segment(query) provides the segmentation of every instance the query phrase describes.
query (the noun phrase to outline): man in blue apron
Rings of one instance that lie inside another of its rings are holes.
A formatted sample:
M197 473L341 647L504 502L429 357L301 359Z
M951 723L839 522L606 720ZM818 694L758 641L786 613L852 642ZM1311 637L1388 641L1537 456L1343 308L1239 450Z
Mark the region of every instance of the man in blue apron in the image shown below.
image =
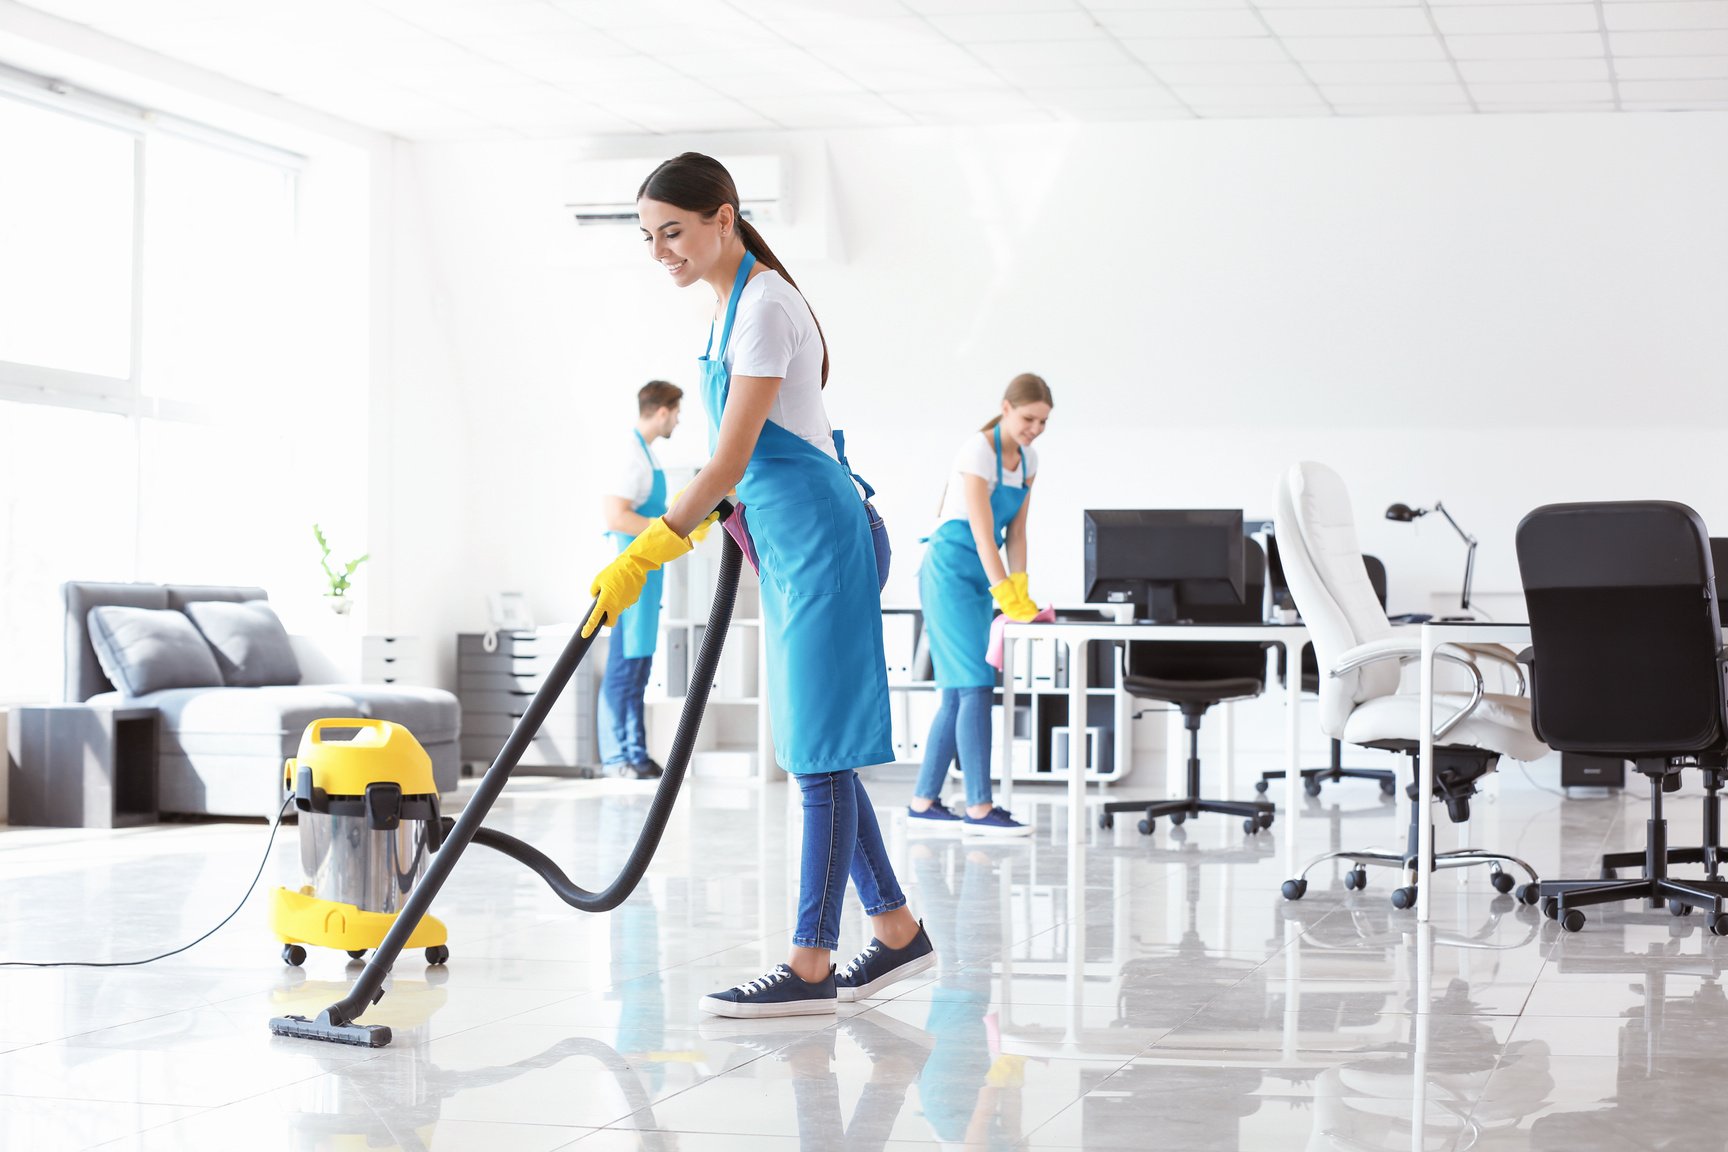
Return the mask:
M645 693L658 636L662 575L657 569L649 574L641 598L622 614L613 627L599 703L598 732L602 766L607 775L631 779L651 779L662 775L662 767L650 758L646 748ZM638 393L639 416L631 436L624 443L603 501L603 520L620 553L669 507L665 474L651 450L655 440L670 436L679 423L682 389L658 379L645 385Z

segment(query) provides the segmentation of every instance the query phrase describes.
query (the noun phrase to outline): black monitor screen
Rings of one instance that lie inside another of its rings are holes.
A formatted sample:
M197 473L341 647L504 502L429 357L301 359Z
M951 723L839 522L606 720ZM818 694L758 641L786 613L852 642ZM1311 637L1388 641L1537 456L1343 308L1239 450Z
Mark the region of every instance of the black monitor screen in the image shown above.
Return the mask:
M1243 516L1239 509L1201 510L1085 510L1085 594L1088 602L1133 603L1137 617L1163 623L1181 618L1181 604L1242 603L1245 583Z

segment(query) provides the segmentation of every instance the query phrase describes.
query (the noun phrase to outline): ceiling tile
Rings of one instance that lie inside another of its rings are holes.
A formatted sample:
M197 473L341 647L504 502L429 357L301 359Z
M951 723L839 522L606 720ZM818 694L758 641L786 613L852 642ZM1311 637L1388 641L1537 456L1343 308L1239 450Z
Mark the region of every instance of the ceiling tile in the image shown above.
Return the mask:
M916 92L894 96L894 103L920 121L926 123L1012 123L1045 122L1052 118L1048 112L1019 93L933 92Z
M1661 79L1712 79L1728 77L1728 55L1693 57L1616 57L1614 64L1615 74L1622 80Z
M1622 100L1661 101L1728 101L1728 78L1711 79L1648 81L1620 81L1619 89Z
M1447 84L1396 85L1330 85L1322 88L1322 95L1333 105L1396 104L1406 106L1424 106L1436 104L1468 104L1468 97L1462 85L1455 81Z
M1470 84L1470 92L1481 103L1513 102L1532 103L1556 103L1567 102L1612 101L1614 97L1613 87L1606 81L1595 82L1537 83L1500 83Z
M1475 113L1475 108L1466 101L1454 103L1442 103L1407 105L1387 103L1374 103L1354 105L1334 103L1333 107L1336 115L1342 118L1367 118L1455 115L1467 115Z
M1290 59L1280 41L1267 34L1257 38L1169 38L1124 40L1123 45L1135 56L1155 66L1161 63L1186 62L1274 61Z
M1205 107L1215 108L1236 106L1260 108L1264 107L1295 106L1323 108L1326 102L1312 86L1304 85L1173 85L1172 89L1181 99L1196 108Z
M1605 24L1609 29L1630 31L1643 30L1658 31L1704 29L1728 29L1728 0L1702 0L1698 2L1664 2L1660 0L1646 0L1636 3L1603 3Z
M1611 32L1609 38L1614 56L1677 56L1728 55L1728 31L1712 30L1708 31L1630 32Z
M1591 3L1461 5L1433 9L1433 17L1441 32L1449 36L1457 34L1488 34L1598 32L1599 28L1595 5Z
M1423 61L1307 61L1303 67L1312 80L1319 84L1378 84L1443 83L1457 80L1453 64L1442 59Z
M1219 37L1254 37L1268 34L1265 25L1247 8L1193 8L1096 13L1099 23L1113 35L1121 39L1135 39L1165 37L1186 38Z
M1525 59L1568 59L1600 57L1604 54L1602 38L1597 32L1583 33L1521 34L1513 35L1450 35L1445 41L1454 58L1460 60Z
M1185 63L1159 65L1153 70L1160 79L1171 84L1230 85L1272 84L1277 85L1307 83L1309 78L1301 67L1289 60L1276 61Z
M965 49L942 40L885 53L867 46L827 45L808 49L810 56L870 87L883 87L868 78L880 75L898 75L918 81L911 86L921 90L962 90L975 87L996 87L1002 80L980 60Z
M1026 71L1046 67L1109 67L1133 60L1116 42L1101 39L1090 42L1061 41L1048 44L1028 43L982 43L970 47L970 53L988 66L1000 71L1011 70Z
M736 102L714 98L695 103L615 97L601 104L604 111L642 125L646 131L664 133L690 131L693 125L703 125L702 131L755 130L770 130L774 125L759 114Z
M1184 106L1172 92L1160 86L1149 85L1141 88L1091 89L1063 89L1029 88L1024 92L1028 99L1052 111L1087 112L1107 110L1181 110Z
M1013 87L1028 89L1032 87L1086 89L1137 87L1152 81L1151 70L1146 63L1123 57L1113 64L1085 66L1027 66L997 69L1002 78Z
M871 94L825 95L799 98L773 97L747 101L748 106L783 128L798 129L858 127L881 127L913 124L913 118L889 101Z
M1480 83L1545 81L1556 82L1581 81L1605 81L1610 78L1607 58L1570 59L1459 61L1458 68L1465 80L1471 84Z
M1193 112L1198 118L1210 120L1280 119L1308 118L1317 115L1331 116L1331 111L1324 106L1282 105L1272 104L1263 106L1233 105L1195 106Z
M1317 36L1390 36L1431 34L1432 28L1423 10L1416 7L1393 7L1361 8L1318 8L1266 11L1263 16L1275 33L1286 38Z
M913 12L927 16L958 16L977 15L982 7L994 13L1012 14L1061 12L1079 7L1077 0L902 0L906 8Z
M1532 102L1520 101L1488 102L1478 101L1477 106L1480 112L1490 114L1559 114L1604 113L1617 111L1617 105L1612 101L1553 102Z
M1069 40L1093 40L1103 36L1096 22L1084 11L1074 9L1067 11L1052 11L1033 13L997 13L930 17L929 24L944 35L960 43L979 44L998 42L1036 42L1051 43Z
M1445 55L1438 37L1429 36L1297 38L1283 42L1294 57L1301 61L1402 61L1443 60Z
M1643 101L1637 102L1621 100L1621 108L1628 111L1655 112L1718 111L1728 110L1728 100L1720 101Z
M946 39L920 16L880 17L800 15L776 18L768 26L789 43L812 47L844 45L856 49L898 50L916 46L947 43Z
M754 70L736 71L729 75L711 75L700 77L701 81L716 91L735 98L746 99L754 106L762 100L806 98L820 96L843 96L868 94L873 88L832 69L816 66L791 73L758 72Z

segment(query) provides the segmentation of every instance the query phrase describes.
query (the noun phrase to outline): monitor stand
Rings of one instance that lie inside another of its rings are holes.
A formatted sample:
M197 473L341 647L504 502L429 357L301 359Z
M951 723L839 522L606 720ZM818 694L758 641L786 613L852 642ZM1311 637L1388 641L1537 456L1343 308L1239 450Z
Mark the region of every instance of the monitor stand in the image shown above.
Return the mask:
M1168 583L1158 583L1147 581L1147 622L1158 624L1175 624L1179 619L1175 585Z

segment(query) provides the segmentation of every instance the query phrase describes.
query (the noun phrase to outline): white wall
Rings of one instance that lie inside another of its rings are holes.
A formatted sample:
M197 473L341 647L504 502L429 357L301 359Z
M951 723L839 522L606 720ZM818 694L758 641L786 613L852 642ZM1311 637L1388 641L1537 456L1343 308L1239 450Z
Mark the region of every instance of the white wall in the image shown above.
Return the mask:
M1517 588L1511 535L1521 514L1544 500L1660 495L1689 501L1728 531L1713 453L1727 417L1728 153L1720 148L1728 115L1659 116L1441 118L884 131L794 137L413 146L411 179L400 166L396 354L403 400L429 390L414 446L461 483L460 529L396 534L398 593L416 600L428 633L483 626L486 590L522 588L543 620L576 615L606 550L598 534L595 463L629 423L633 390L653 375L689 384L707 327L702 289L671 290L630 231L581 235L560 209L572 166L602 154L642 156L641 172L686 145L720 153L794 146L793 179L832 190L792 205L801 220L826 219L824 232L790 225L784 255L826 327L834 364L828 404L894 530L898 557L887 599L915 603L917 548L957 441L989 415L1007 378L1024 369L1045 374L1057 398L1035 510L1031 567L1036 595L1072 601L1080 596L1079 511L1086 506L1236 506L1266 516L1277 470L1299 457L1330 461L1353 485L1364 545L1389 563L1394 609L1421 609L1460 578L1463 548L1441 521L1399 526L1379 518L1387 502L1443 500L1480 540L1478 590ZM706 434L694 411L667 456L696 463ZM831 171L810 170L824 143ZM398 518L418 494L397 492Z

